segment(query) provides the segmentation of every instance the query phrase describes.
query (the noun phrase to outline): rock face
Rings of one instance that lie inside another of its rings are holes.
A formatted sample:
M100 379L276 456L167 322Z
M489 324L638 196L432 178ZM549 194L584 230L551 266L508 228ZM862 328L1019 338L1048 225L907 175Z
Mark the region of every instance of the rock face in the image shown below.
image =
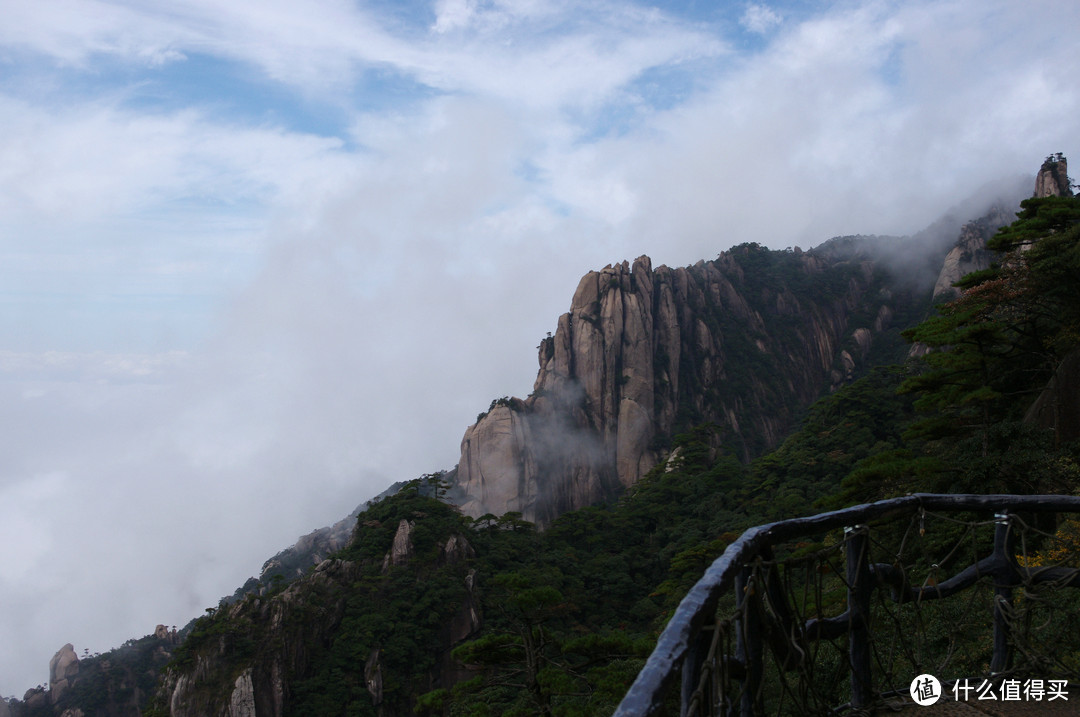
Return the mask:
M72 644L68 643L57 652L50 661L49 668L50 675L49 692L51 703L56 704L61 698L65 690L71 686L79 672L79 661Z
M653 267L647 256L589 273L580 280L569 310L539 347L539 371L531 397L499 399L463 436L453 495L469 516L515 511L542 525L567 511L607 499L636 482L662 458L673 431L710 421L721 427L723 443L745 459L777 444L799 411L831 386L850 378L873 344L875 336L888 329L896 298L884 288L883 278L858 241L832 241L810 252L771 252L756 245L741 245L711 261L684 268Z
M987 215L977 220L965 224L955 245L946 257L933 291L934 301L949 301L960 296L960 290L953 285L968 273L989 268L993 260L993 254L986 249L986 243L1000 228L1010 223L1016 217L1000 206L995 206Z
M227 717L256 717L254 693L252 679L252 671L249 667L236 680L228 709Z
M1052 155L1045 160L1036 178L1035 197L1060 196L1068 197L1073 195L1067 172L1067 160L1060 152L1055 155Z
M383 572L387 571L391 565L396 566L406 565L413 555L413 546L411 534L416 523L402 519L395 534L392 545L383 562Z

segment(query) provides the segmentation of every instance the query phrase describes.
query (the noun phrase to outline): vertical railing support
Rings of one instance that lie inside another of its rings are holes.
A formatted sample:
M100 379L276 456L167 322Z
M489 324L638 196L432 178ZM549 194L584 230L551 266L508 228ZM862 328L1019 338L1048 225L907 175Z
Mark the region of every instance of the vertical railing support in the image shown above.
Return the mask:
M764 710L761 692L763 669L762 640L760 619L754 602L760 599L755 593L760 587L751 566L746 565L737 576L735 585L738 620L736 651L737 659L745 667L745 675L742 681L742 692L740 702L740 714L744 717L763 714Z
M848 588L849 644L849 661L851 672L852 707L859 710L868 706L874 701L871 668L871 652L869 632L869 617L872 589L868 557L869 543L866 526L845 527L845 535L847 551L846 568Z
M700 631L692 640L682 664L680 717L687 717L691 702L699 684L700 676L709 650L711 637L706 631ZM711 714L711 712L698 708L698 714Z
M990 670L992 674L1007 670L1011 661L1010 628L1006 611L1011 607L1013 574L1012 562L1015 540L1010 527L1008 513L999 513L995 515L996 520L994 540L994 564L993 653L990 665Z

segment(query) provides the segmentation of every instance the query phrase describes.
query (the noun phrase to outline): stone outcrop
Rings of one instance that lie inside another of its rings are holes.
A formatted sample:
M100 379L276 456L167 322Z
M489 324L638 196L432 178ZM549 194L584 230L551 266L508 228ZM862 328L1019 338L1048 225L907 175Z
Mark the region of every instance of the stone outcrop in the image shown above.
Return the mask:
M1036 178L1035 197L1060 196L1067 197L1073 195L1067 172L1067 159L1060 153L1046 158Z
M256 717L254 693L252 679L252 670L249 668L241 673L236 679L228 708L227 717Z
M49 702L49 693L42 687L30 688L25 692L22 701L24 708L32 713L38 711L46 709Z
M49 691L50 701L55 705L61 698L65 690L71 686L79 673L79 661L72 644L68 643L57 652L50 661L49 668Z
M894 310L891 293L882 290L880 274L857 242L832 242L809 252L771 252L755 245L739 246L711 261L684 268L652 267L648 257L606 267L582 277L567 313L559 318L556 331L541 342L535 391L526 399L500 399L464 433L452 494L469 516L516 511L543 525L561 513L607 499L636 482L665 456L665 443L676 429L711 421L721 427L725 444L744 459L775 445L789 428L796 413L834 384L850 379L871 349L874 334L887 330ZM818 281L837 288L835 292L798 291L795 285L819 286ZM852 322L855 311L873 318L864 325Z
M168 645L175 645L177 642L177 632L175 626L171 630L163 624L159 624L155 627L154 636L156 639Z
M955 245L947 255L934 287L933 294L934 300L940 302L949 301L958 297L961 292L954 284L969 273L990 268L994 254L986 249L987 242L999 228L1009 223L1013 219L1002 209L996 208L987 217L965 224Z
M413 555L412 531L415 526L415 522L402 519L395 534L391 548L387 553L383 562L382 571L386 572L390 566L401 566L407 564Z

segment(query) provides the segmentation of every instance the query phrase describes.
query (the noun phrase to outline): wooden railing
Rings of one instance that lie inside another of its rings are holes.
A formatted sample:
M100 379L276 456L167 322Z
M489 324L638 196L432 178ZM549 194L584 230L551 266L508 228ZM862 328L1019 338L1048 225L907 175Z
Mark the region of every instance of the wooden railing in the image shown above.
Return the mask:
M992 624L992 649L984 677L1011 675L1017 644L1029 653L1033 647L1014 633L1017 621L1014 603L1027 599L1029 603L1048 587L1080 587L1080 570L1060 564L1044 565L1029 553L1030 546L1044 544L1053 537L1028 525L1037 515L1080 512L1080 496L914 494L907 496L750 528L725 550L684 598L615 714L621 717L672 714L718 714L770 714L777 710L798 714L868 710L891 694L907 690L907 684L888 684L904 671L887 667L882 644L875 645L874 625L889 625L891 641L919 631L923 617L886 615L874 601L900 609L923 610L928 601L944 600L980 583L994 594L982 622ZM793 598L790 578L783 577L773 551L800 538L819 536L844 529L832 547L836 561L818 557L816 572L830 573L834 587L846 589L846 609L832 617L822 614L822 600ZM901 553L923 537L928 516L952 522L954 533L973 525L993 527L992 551L946 579L938 580L939 567L932 557L921 556L921 584L912 585L916 562ZM847 703L826 705L811 682L831 679L808 669L817 643L824 641L840 642L832 674L846 673L845 689L832 691L847 698ZM898 549L889 548L886 562L871 561L872 526L895 526L905 518L909 522ZM929 669L927 663L909 646L901 646L907 672ZM803 669L800 687L784 675ZM957 515L983 516L981 521L950 517ZM773 692L787 697L781 708ZM765 688L766 671L775 685ZM1045 668L1054 660L1035 660ZM1067 672L1076 666L1056 665Z

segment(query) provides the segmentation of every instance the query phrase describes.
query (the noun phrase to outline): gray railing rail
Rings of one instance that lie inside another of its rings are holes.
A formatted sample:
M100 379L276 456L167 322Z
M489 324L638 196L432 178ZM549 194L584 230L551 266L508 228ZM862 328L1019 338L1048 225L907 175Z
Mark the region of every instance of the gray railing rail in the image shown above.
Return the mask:
M1008 599L1012 587L1026 580L1080 587L1080 571L1063 568L1020 568L1010 547L1011 539L1005 515L1011 512L1080 513L1080 497L1055 495L963 495L913 494L806 517L781 521L749 528L716 559L683 599L647 661L614 713L616 717L640 717L657 714L674 679L682 674L682 714L686 714L691 689L709 646L702 636L706 623L715 618L720 597L747 580L747 568L757 559L771 556L771 547L793 539L897 517L913 515L921 511L995 513L999 519L995 534L993 555L978 561L953 577L931 587L909 587L902 574L885 564L867 564L864 539L850 542L847 552L848 585L848 611L840 617L807 621L805 632L816 637L848 634L852 688L852 708L865 707L870 699L870 663L864 617L873 583L869 578L871 570L877 582L890 588L893 600L900 603L948 596L974 584L983 575L993 575L997 600ZM757 679L761 668L760 644L744 644L743 630L738 632L738 653L730 659L741 665L744 681ZM1008 634L998 606L994 610L994 655L990 670L1002 670L1008 654ZM758 710L752 690L743 690L741 712L754 715ZM742 590L735 598L741 602Z

